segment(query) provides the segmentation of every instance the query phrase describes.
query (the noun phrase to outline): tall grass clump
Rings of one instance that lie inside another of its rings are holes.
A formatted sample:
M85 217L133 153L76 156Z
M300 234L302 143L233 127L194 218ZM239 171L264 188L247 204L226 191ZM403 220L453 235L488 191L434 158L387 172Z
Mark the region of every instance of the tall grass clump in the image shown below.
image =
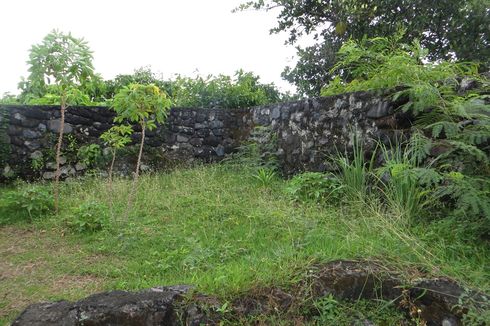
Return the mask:
M423 209L429 201L429 191L422 186L420 178L422 173L430 173L430 170L416 168L414 161L409 152L406 146L400 143L395 143L389 147L383 144L378 145L383 158L383 165L376 169L375 173L379 185L378 188L386 201L387 206L405 223L410 224L420 219L421 215L424 214Z
M366 200L368 193L369 181L373 166L374 152L369 162L365 158L365 154L363 145L357 133L353 130L351 139L352 145L352 150L351 155L339 153L334 158L334 162L336 163L339 170L339 178L345 187L346 194L353 200L358 200L362 202Z

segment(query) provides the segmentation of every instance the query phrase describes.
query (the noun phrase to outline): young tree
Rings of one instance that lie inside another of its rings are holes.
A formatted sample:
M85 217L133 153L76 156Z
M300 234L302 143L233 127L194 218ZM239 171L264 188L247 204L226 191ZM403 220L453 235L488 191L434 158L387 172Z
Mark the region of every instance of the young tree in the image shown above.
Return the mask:
M112 158L109 169L108 176L109 180L108 184L109 188L110 204L111 215L113 215L113 192L112 179L114 163L115 163L116 153L117 150L123 148L127 144L131 142L131 138L129 137L133 131L132 127L127 125L116 125L111 128L102 134L100 137L112 150Z
M112 127L101 135L100 138L111 148L112 152L112 158L111 163L109 169L109 184L113 183L112 182L112 177L114 164L116 156L116 150L123 148L127 144L131 142L131 138L129 137L133 131L131 126L125 125L117 125Z
M156 123L163 123L166 117L167 112L172 102L167 98L166 94L153 84L147 85L135 84L131 84L121 89L114 98L113 107L117 114L114 122L120 122L127 121L139 124L141 128L141 138L135 173L134 172L133 184L130 190L128 201L128 208L126 211L126 218L131 208L135 189L137 185L138 180L142 154L143 150L146 130L151 130L156 128Z
M40 44L32 46L28 62L30 74L28 78L31 88L36 89L40 92L45 89L50 85L56 85L59 92L60 100L61 119L59 125L59 132L56 150L56 168L54 188L54 197L55 211L58 212L59 204L59 187L61 150L65 123L65 112L68 105L67 97L69 90L88 80L93 75L92 54L87 44L84 40L73 37L70 33L64 34L56 30L54 30L46 36Z

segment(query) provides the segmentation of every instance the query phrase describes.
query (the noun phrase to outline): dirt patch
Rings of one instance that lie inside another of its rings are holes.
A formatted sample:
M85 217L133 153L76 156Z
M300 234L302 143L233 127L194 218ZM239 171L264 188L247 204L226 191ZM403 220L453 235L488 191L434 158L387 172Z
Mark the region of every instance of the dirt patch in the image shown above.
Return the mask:
M39 260L31 261L26 262L22 264L15 264L6 260L2 260L0 263L0 281L7 282L16 278L20 276L28 276L34 274L41 268L45 265L43 261Z
M71 299L78 299L83 296L103 290L104 278L88 274L76 275L79 266L89 266L104 260L108 258L101 255L91 255L80 250L79 246L68 244L56 230L38 230L30 228L23 228L7 226L0 229L0 318L12 315L28 305L38 301L44 301L63 297Z
M23 284L24 288L19 288L19 286L4 288L0 293L3 303L0 307L0 317L4 317L9 315L13 312L19 311L29 305L39 301L45 301L54 297L65 297L76 299L103 290L104 279L89 275L65 275L58 277L50 277L44 273L41 275L36 275L36 280L27 280ZM36 291L36 293L31 292Z
M51 289L56 293L71 292L76 292L93 293L97 291L102 289L105 281L104 279L91 275L64 275L52 281Z

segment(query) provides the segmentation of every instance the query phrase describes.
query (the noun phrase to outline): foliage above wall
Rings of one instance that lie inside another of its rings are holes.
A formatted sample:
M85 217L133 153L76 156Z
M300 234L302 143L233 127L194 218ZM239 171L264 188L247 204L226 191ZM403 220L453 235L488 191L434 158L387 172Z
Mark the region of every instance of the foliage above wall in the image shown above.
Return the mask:
M276 103L290 99L291 95L281 93L274 84L266 84L261 82L259 77L250 72L238 70L234 76L218 75L198 76L194 78L177 75L174 79L165 80L158 76L148 67L144 67L135 70L133 74L118 74L114 79L105 81L97 74L81 85L67 89L67 100L70 105L95 106L111 105L112 100L117 92L130 84L155 85L165 92L171 100L174 107L213 108L217 107L226 108L242 108L260 105ZM22 80L19 84L22 93L17 97L7 94L0 100L2 104L55 105L60 103L60 87L56 85L47 85L34 89L30 81Z
M172 97L176 106L183 107L202 107L243 108L280 102L284 97L273 84L264 84L260 82L260 78L252 73L238 70L233 77L224 75L202 77L190 78L178 76L172 84Z

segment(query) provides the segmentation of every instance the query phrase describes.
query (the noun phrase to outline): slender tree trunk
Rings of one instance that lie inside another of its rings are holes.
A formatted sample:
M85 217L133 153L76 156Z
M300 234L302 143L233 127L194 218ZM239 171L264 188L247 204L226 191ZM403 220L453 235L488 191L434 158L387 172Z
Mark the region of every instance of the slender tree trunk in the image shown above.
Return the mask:
M111 217L114 221L113 204L113 183L112 179L114 163L115 163L116 154L116 150L114 147L112 150L112 158L111 163L109 169L108 181L109 193L109 204Z
M59 212L59 182L61 171L60 173L61 150L63 138L65 120L66 100L66 94L67 93L63 92L61 98L61 115L59 127L59 132L57 145L56 150L56 170L55 174L54 193L54 206L56 214L60 213Z
M143 150L145 135L145 126L146 125L142 124L142 133L139 151L136 168L135 175L133 182L133 190L137 184L138 179L139 175L139 171L141 163L142 154Z
M134 174L133 180L128 199L128 203L126 212L125 213L125 220L127 220L129 212L131 211L137 186L138 185L139 171L141 163L141 159L143 150L145 135L145 124L143 123L141 124L142 130L142 132L140 145L138 157L136 166L136 170Z

